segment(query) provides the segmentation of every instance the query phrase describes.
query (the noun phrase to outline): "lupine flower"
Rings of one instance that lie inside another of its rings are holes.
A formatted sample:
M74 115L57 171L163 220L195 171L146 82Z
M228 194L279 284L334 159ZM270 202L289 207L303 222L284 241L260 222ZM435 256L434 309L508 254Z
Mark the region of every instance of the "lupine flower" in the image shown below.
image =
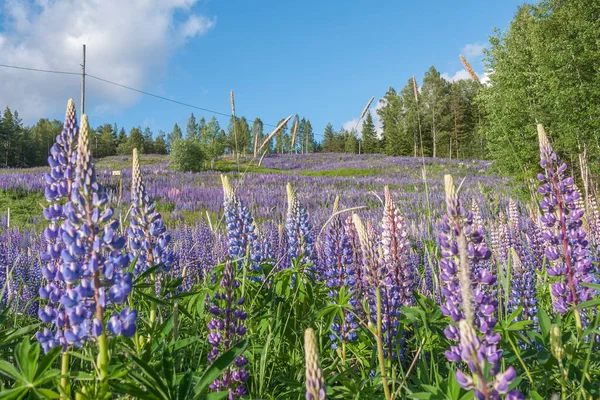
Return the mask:
M512 265L511 294L509 300L509 311L513 313L520 305L523 309L522 313L523 319L537 322L537 293L535 285L536 281L536 263L535 259L527 247L518 243L512 251Z
M366 296L369 307L369 315L372 323L377 323L377 311L378 307L377 296L377 290L379 290L380 297L381 317L381 329L382 339L385 344L384 349L384 355L387 357L396 357L394 350L396 342L397 330L399 322L399 305L398 296L394 297L391 291L391 287L386 284L386 280L391 281L389 274L389 270L383 261L381 256L382 252L375 232L373 228L365 227L358 215L353 214L353 223L360 241L363 258L363 267L365 271Z
M233 260L245 257L248 253L250 269L256 271L260 270L260 263L263 257L254 222L248 209L241 200L237 198L227 176L221 174L224 196L224 212L226 224L228 251L229 255Z
M306 400L325 400L326 398L325 384L319 362L317 340L313 328L309 328L305 330L304 340L305 348L306 378Z
M352 247L350 239L344 229L340 215L335 215L334 216L327 230L323 245L324 249L324 269L325 283L329 291L329 297L333 303L338 304L340 300L340 288L346 288L350 296L349 302L352 306L356 306L356 298L354 294L355 280L355 273L352 254ZM358 324L355 315L344 310L342 313L342 321L337 318L332 324L331 328L333 332L330 337L333 342L333 349L337 348L336 340L340 339L343 342L356 340ZM337 198L333 208L334 214L338 211L338 200Z
M594 290L580 285L584 282L593 283L596 278L587 247L586 233L582 228L582 218L584 211L576 206L579 195L574 189L574 178L565 176L567 165L563 163L553 150L549 143L543 126L539 123L537 127L540 146L541 158L540 164L545 172L538 175L541 185L538 191L543 197L540 206L543 212L541 219L545 227L543 238L545 242L545 254L549 261L550 265L547 271L550 276L556 277L556 281L552 285L551 291L554 308L558 313L566 313L570 307L589 300L593 297Z
M312 228L309 221L309 217L307 212L303 205L298 201L297 196L290 183L287 184L288 208L286 219L285 229L287 234L287 254L290 261L301 256L307 261L312 261L314 256L314 242L312 236Z
M244 324L247 315L243 308L245 301L244 297L238 297L237 290L240 284L235 277L236 269L230 259L224 265L222 280L220 282L220 290L215 293L210 305L209 311L214 316L207 325L210 332L207 339L212 346L211 350L208 354L208 358L211 363L221 354L225 352L240 341L246 335L246 328ZM220 378L216 379L210 386L213 391L229 391L229 400L247 394L245 383L250 376L244 367L248 361L244 355L240 355L236 359L233 366L227 369Z
M127 231L132 260L137 257L134 273L139 274L154 266L161 265L161 271L168 271L173 263L173 253L167 249L172 236L167 233L161 214L155 210L155 204L147 194L145 184L142 176L137 149L133 149L132 181L131 196L131 212L130 225Z
M398 299L398 304L393 304L392 307L399 307L400 305L409 306L414 303L413 290L414 286L415 272L412 265L409 261L409 245L407 228L404 219L397 208L392 198L388 186L384 188L385 200L382 224L382 231L381 246L383 255L382 260L385 264L388 271L385 281L391 296Z
M459 369L456 376L459 383L465 390L474 390L476 397L482 399L492 399L508 392L508 386L516 376L514 369L510 368L503 373L498 373L500 359L504 351L496 347L500 340L500 335L494 333L493 329L497 321L495 317L497 301L486 293L485 286L495 283L495 277L484 267L475 272L470 268L479 261L488 259L491 255L484 242L481 232L473 225L473 212L466 212L456 192L451 175L445 175L445 182L447 213L443 218L439 240L442 256L440 263L441 279L444 283L443 292L446 299L445 305L441 308L444 315L450 316L454 322L459 324L459 329L452 323L444 332L448 339L458 343L446 351L447 360L454 362L464 361L469 366L470 374L466 374ZM512 392L509 398L519 398L520 393ZM482 338L475 332L475 327L480 331Z
M108 303L124 303L132 287L132 276L123 271L128 262L128 256L121 251L125 244L125 240L117 235L118 221L112 220L113 212L112 208L106 206L107 198L101 186L96 180L95 170L90 156L87 118L84 115L78 139L74 177L69 202L62 208L65 218L60 227L61 238L64 245L60 253L60 263L57 269L45 268L44 272L48 281L61 280L64 284L62 291L58 285L40 291L41 297L52 301L39 315L44 322L53 320L56 330L55 334L47 328L37 334L38 339L46 351L57 345L71 345L80 346L92 337L96 338L104 334L104 313ZM127 310L116 317L123 323L135 324L136 312ZM59 230L47 230L45 234L51 240L56 240ZM135 327L120 332L113 331L114 334L132 334ZM117 325L109 324L111 329Z
M60 345L66 350L67 342L63 334L63 329L70 327L69 320L60 302L66 288L71 289L71 284L65 282L62 272L63 268L61 254L65 247L61 224L65 220L64 205L71 199L77 154L77 145L79 134L74 101L69 99L63 128L52 147L48 159L51 171L45 175L45 196L50 205L44 209L43 214L50 224L44 231L44 238L47 244L46 251L42 252L40 257L43 263L42 273L47 283L39 292L41 299L48 301L48 305L40 309L40 318L44 323L53 322L57 331L53 334L48 328L44 328L43 332L38 332L37 338L47 353L51 348Z

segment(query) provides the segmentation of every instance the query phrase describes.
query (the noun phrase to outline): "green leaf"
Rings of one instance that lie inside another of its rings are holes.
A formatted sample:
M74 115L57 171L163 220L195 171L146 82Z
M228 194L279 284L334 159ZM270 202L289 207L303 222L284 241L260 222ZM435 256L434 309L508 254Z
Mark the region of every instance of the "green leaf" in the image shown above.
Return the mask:
M14 399L18 399L26 393L29 389L28 387L18 387L16 388L4 390L0 392L0 399L10 400Z
M538 307L538 320L540 328L544 337L548 337L550 330L551 326L551 322L549 317L548 315L543 308L544 307Z
M244 352L248 344L248 339L245 339L234 346L217 358L204 372L196 386L195 391L196 394L204 393L210 384L221 375L223 371L227 369L235 360L240 355Z
M26 378L23 376L21 374L13 365L8 362L4 360L0 360L0 373L8 377L20 382L26 382Z
M49 351L40 361L36 373L36 378L45 372L51 365L56 359L61 352L62 348L61 346L56 346Z

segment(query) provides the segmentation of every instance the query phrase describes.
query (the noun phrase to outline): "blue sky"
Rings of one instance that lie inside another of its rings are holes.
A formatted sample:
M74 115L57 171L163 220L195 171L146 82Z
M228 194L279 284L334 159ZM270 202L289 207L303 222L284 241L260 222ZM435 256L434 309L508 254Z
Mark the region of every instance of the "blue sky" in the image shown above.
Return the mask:
M78 72L81 41L88 45L88 73L180 101L226 113L230 112L229 91L233 88L236 98L236 112L251 119L258 117L270 125L293 113L310 119L319 138L328 121L337 129L344 124L351 127L370 97L380 98L391 85L399 90L414 73L420 83L424 72L433 64L449 78L465 75L458 54L465 53L478 73L483 74L480 50L495 27L505 29L522 1L326 1L164 0L149 2L107 0L100 2L62 1L52 2L7 0L0 8L0 63ZM170 131L175 122L185 125L190 112L210 119L211 114L144 96L88 79L86 110L94 126L109 121L128 128L137 125ZM73 97L79 105L79 80L77 76L49 75L0 69L0 105L18 109L28 124L43 116L62 117L67 96ZM74 23L64 23L65 12ZM221 124L226 125L227 117L219 117Z

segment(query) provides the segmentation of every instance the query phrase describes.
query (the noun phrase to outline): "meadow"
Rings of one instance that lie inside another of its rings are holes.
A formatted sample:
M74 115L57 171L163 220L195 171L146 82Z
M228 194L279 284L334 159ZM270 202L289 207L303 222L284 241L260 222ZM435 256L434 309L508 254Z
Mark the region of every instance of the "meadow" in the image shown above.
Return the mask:
M184 173L171 170L166 156L136 154L94 160L90 155L87 117L78 122L72 102L68 106L64 127L51 151L48 168L1 170L0 177L1 232L0 237L0 398L244 399L493 399L600 398L598 245L600 241L600 214L593 195L580 193L570 171L553 151L542 126L538 126L540 157L539 180L528 185L493 173L491 162L333 153L269 155L262 159L223 157L210 171Z

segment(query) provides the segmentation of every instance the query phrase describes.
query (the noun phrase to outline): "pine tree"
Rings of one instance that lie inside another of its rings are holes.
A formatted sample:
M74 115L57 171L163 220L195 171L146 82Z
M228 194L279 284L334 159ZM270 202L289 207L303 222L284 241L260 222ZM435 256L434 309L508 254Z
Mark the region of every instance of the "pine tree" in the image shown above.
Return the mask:
M186 128L186 137L187 139L196 140L198 137L198 125L196 121L196 119L193 113L192 112L188 120Z
M175 123L172 132L168 134L167 141L167 145L170 153L171 146L174 142L183 138L183 135L181 130L177 123Z
M334 151L335 143L334 145L335 137L335 133L333 127L331 123L328 123L325 128L324 133L322 145L322 151L325 152L332 152Z
M362 133L362 152L368 154L373 153L377 153L379 150L379 141L377 135L371 112L369 111L366 117L363 121L361 135Z
M164 131L160 130L159 131L155 141L154 142L154 153L157 154L168 154L167 147L166 139L166 135Z

